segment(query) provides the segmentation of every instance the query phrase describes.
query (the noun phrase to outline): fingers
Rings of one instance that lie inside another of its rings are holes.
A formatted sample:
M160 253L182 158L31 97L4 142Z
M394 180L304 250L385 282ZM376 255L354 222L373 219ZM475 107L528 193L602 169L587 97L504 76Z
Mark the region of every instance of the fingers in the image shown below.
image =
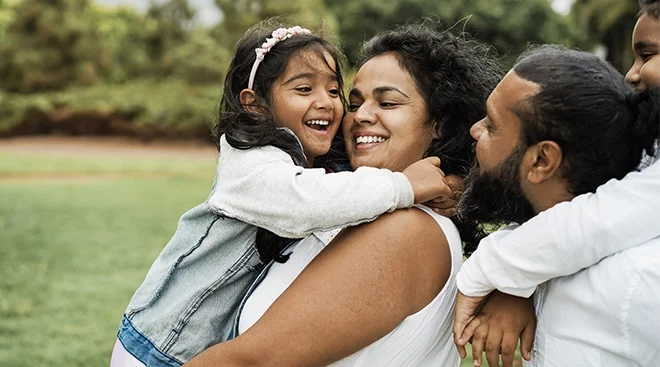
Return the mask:
M433 208L434 212L435 212L438 214L449 218L455 216L457 213L457 209L454 207L446 209Z
M472 343L474 346L474 337L476 332L484 323L481 317L477 317L470 321L470 322L463 330L460 336L456 342L457 345L466 345L469 340L473 340Z
M439 157L433 156L431 156L426 158L426 160L430 162L432 164L437 167L440 167L441 161ZM443 177L444 176L444 172L443 171L442 175L443 173Z
M454 174L450 174L445 176L447 184L451 189L454 192L458 192L462 193L465 189L465 186L464 179Z
M481 366L482 362L482 357L485 346L487 336L488 338L489 327L487 323L480 323L474 332L472 339L472 351L474 363L472 364L476 367Z
M465 346L457 345L456 345L460 358L463 359L467 356L467 354Z
M533 346L536 328L536 321L534 320L527 325L523 330L520 336L521 344L521 355L525 360L530 361L532 356L531 353Z
M502 359L502 367L512 367L513 365L516 348L517 348L518 336L516 333L504 333L501 344L500 351Z
M487 337L485 347L486 356L489 366L499 366L499 362L500 348L502 341L503 333L501 329L496 329L490 328Z

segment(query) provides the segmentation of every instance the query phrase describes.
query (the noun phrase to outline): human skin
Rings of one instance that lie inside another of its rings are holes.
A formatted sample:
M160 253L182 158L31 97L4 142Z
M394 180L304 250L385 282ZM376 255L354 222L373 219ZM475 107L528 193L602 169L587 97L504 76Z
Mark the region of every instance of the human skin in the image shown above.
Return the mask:
M660 20L652 17L646 14L642 14L638 20L634 29L632 39L632 45L635 56L635 61L631 68L627 73L625 78L627 82L631 84L635 90L642 91L649 87L660 87Z
M451 270L451 257L447 240L442 230L431 216L417 209L407 209L384 215L373 222L345 229L320 253L268 310L256 324L235 339L212 347L189 362L185 366L238 365L273 366L291 365L302 366L324 366L356 352L389 333L407 317L419 311L432 301L445 285ZM422 158L425 150L419 148L419 141L410 138L408 146L398 134L411 134L418 136L429 128L424 124L426 113L408 117L406 129L394 129L396 110L411 107L403 104L394 106L376 101L375 90L396 88L414 102L420 99L413 80L390 56L373 58L358 71L354 87L363 97L359 106L345 115L343 130L350 133L364 122L359 116L368 115L374 117L367 123L370 128L386 137L392 148L399 147L405 154L383 161L383 154L389 154L388 144L363 150L360 155L360 164L386 168L404 167ZM376 81L365 79L365 75L374 70L381 70L388 67L393 68L387 73L380 72ZM350 152L362 149L356 145Z
M342 105L336 71L336 65L330 54L326 52L322 54L310 49L304 49L291 57L285 70L272 84L270 107L275 121L281 126L291 129L301 142L308 161L308 166L312 166L315 158L328 152L331 146L332 141L339 128L344 111ZM252 104L255 100L254 92L246 88L241 94L243 104Z

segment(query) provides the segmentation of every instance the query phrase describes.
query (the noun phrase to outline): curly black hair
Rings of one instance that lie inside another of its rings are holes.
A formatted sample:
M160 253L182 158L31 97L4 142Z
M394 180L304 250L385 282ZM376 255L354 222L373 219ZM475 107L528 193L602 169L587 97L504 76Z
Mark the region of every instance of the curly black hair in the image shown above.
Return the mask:
M450 31L442 30L436 21L425 19L420 22L401 25L381 33L366 42L362 49L362 60L360 65L377 56L386 53L393 53L403 69L407 71L415 81L417 90L427 103L427 124L437 124L437 138L433 139L425 156L438 156L441 160L441 169L447 174L455 174L465 178L475 162L474 141L470 134L470 127L486 115L486 100L502 77L503 73L491 48L477 41L473 40L465 33L455 34ZM464 244L464 252L468 255L473 252L484 233L480 225L466 218L451 218L457 226Z

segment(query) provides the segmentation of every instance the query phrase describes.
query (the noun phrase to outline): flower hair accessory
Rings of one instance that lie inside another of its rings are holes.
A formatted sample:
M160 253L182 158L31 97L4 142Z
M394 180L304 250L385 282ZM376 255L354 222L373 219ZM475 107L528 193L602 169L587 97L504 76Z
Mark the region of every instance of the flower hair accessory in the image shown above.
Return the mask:
M253 85L256 72L260 64L263 60L265 56L271 49L274 45L293 36L304 34L311 34L310 30L297 26L289 28L279 28L272 32L271 37L266 39L266 42L263 43L260 48L255 48L256 58L249 77L248 88L253 90Z

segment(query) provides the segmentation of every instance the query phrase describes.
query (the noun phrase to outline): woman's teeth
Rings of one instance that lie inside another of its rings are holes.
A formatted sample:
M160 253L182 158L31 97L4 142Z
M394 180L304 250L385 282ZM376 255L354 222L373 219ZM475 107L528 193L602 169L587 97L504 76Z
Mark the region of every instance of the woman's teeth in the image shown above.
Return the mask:
M387 139L381 137L375 136L360 136L356 138L356 143L358 144L362 144L379 143L383 142Z

